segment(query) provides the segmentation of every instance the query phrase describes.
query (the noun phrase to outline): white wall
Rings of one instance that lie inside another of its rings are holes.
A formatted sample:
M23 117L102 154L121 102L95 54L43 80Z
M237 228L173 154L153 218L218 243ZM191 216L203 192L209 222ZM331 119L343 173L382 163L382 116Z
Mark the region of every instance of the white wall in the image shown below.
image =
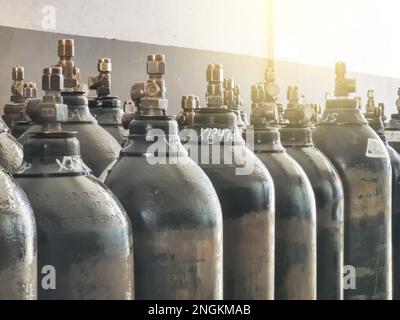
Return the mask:
M168 45L262 57L267 57L267 5L268 0L115 0L25 0L17 2L10 0L0 0L0 25L12 27L103 38L143 42L153 44ZM55 7L56 23L55 28L48 24L48 5Z

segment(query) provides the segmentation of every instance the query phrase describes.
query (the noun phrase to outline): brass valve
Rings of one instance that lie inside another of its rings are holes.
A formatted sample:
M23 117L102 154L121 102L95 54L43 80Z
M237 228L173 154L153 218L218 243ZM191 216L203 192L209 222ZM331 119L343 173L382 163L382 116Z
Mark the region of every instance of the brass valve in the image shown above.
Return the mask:
M25 101L24 92L24 67L20 66L16 66L12 68L12 79L11 94L10 101L14 103L21 103Z
M79 88L80 73L79 68L76 67L73 59L74 55L75 48L73 39L60 39L58 42L58 56L60 60L58 63L58 66L62 67L64 79L64 87L71 89L78 90Z
M263 83L255 85L251 86L252 109L251 116L251 123L254 125L258 125L270 123L277 123L279 118L278 108L275 102L266 102L266 96L265 87Z
M208 107L224 107L223 81L224 77L223 69L221 64L209 64L207 68L206 75L207 85L206 102Z
M273 68L269 68L266 70L264 86L265 86L265 94L267 98L268 101L271 102L275 101L278 96L280 92L280 88L279 87L276 83L275 71Z
M37 96L37 87L35 82L28 82L24 83L24 97L25 99L36 98Z
M195 110L199 108L200 106L200 101L198 96L192 95L188 95L186 96L182 96L181 103L182 111L177 115L176 119L180 127L190 127L194 124L193 123L195 112Z
M234 97L235 103L234 101L235 109L240 110L243 104L243 101L240 94L240 85L236 84L235 83L234 92Z
M227 78L225 79L224 80L224 105L225 105L230 109L234 109L235 107L235 93L234 88L235 90L235 84L233 79L231 78Z
M399 114L400 112L400 88L399 88L397 93L398 95L398 99L396 100L396 104Z
M292 85L288 87L287 92L288 105L287 106L283 113L283 117L291 123L302 124L310 124L316 116L316 108L312 105L302 103L302 97L297 86Z
M139 82L134 84L131 88L131 98L139 110L140 114L147 115L165 115L168 107L168 101L166 98L166 88L165 81L163 78L166 68L165 55L159 54L152 54L147 57L147 71L149 78L146 82Z
M68 111L67 106L62 103L61 91L64 89L64 81L62 72L63 72L62 68L58 66L53 66L43 69L42 84L42 88L45 92L42 103L36 104L28 104L27 113L32 120L37 123L42 123L46 129L45 131L61 131L60 125L53 127L47 125L51 123L60 123L68 120Z
M96 90L98 98L106 97L110 96L111 92L111 78L112 64L110 58L100 58L97 65L97 69L99 73L97 76L89 77L88 80L89 89Z
M346 78L346 72L347 74L346 65L344 62L337 62L335 66L335 72L336 76L335 83L335 96L338 97L348 97L350 93L354 93L356 90L356 80L354 79L350 79Z
M366 111L365 115L368 120L373 121L378 121L382 120L383 111L381 107L376 105L375 102L375 95L374 90L368 90L367 92L367 96L368 100L366 106Z

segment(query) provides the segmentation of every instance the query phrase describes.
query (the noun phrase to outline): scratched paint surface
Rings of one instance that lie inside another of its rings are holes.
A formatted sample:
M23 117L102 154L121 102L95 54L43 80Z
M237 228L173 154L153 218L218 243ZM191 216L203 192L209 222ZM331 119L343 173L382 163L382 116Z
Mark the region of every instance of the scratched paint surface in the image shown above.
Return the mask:
M0 171L0 183L1 187L0 198L0 300L7 299L36 299L37 295L37 286L36 275L37 261L36 238L36 231L34 217L26 196L16 185L11 178L2 171Z

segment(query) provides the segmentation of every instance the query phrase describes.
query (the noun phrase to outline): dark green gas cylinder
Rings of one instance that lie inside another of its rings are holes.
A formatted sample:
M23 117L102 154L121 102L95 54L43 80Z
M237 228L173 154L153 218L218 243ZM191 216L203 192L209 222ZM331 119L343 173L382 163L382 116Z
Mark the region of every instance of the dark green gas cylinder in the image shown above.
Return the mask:
M344 197L342 183L336 170L328 158L319 150L315 147L312 138L312 131L318 108L312 105L301 105L298 88L291 85L288 89L288 106L285 110L283 116L286 121L281 126L280 131L282 143L289 155L293 157L306 173L312 185L316 201L317 219L317 300L343 300L343 276L344 208Z
M121 201L132 221L134 231L136 299L222 299L222 217L220 203L211 182L200 168L188 156L179 139L178 125L174 118L166 116L167 105L165 81L162 77L165 73L165 55L155 54L148 56L147 71L149 78L146 82L133 84L131 91L132 98L140 109L130 124L130 136L118 159L110 168L105 182Z
M133 247L130 221L118 200L98 179L92 176L80 156L80 145L74 133L61 130L61 122L67 120L68 112L67 106L63 104L60 92L63 84L62 67L52 67L44 69L43 82L44 97L42 103L32 110L26 110L34 122L42 124L42 131L31 135L30 139L24 144L24 156L25 164L15 175L18 182L26 193L32 205L37 222L38 242L38 262L39 298L44 300L55 299L133 299Z
M400 87L398 90L398 97L399 97L396 102L396 104L398 112L394 114L392 114L391 119L387 125L386 128L386 132L387 140L390 146L397 151L396 152L400 154Z
M338 171L343 184L345 199L345 217L344 263L345 267L344 294L344 299L391 299L392 295L391 266L391 196L392 192L391 179L392 174L389 156L384 144L368 123L358 106L357 100L350 98L349 93L354 92L356 88L355 80L346 79L346 67L344 63L336 63L336 88L335 93L336 99L328 99L322 118L313 132L313 139L316 145L331 161Z
M111 72L112 68L111 59L107 58L100 58L98 61L97 68L100 75L93 77L89 77L89 88L97 91L97 97L89 99L89 108L91 113L96 119L99 125L112 135L116 141L121 144L126 139L125 135L125 131L122 124L122 118L124 113L121 107L121 101L116 97L111 96Z
M37 260L36 229L33 211L25 194L22 190L16 183L9 173L6 173L0 166L0 184L1 188L0 195L0 300L32 300L37 298Z
M77 132L77 137L80 142L83 161L92 170L94 175L98 177L112 161L117 158L121 147L117 141L104 129L98 123L89 110L87 97L83 85L79 85L79 70L75 65L72 59L74 55L74 41L71 39L61 39L58 44L58 54L60 58L59 66L63 67L64 83L65 88L62 93L63 101L68 107L68 120L63 125L63 130ZM34 132L40 132L41 126L37 124L28 129L19 139L23 145Z
M2 117L7 126L10 128L10 132L15 138L19 138L31 125L31 120L26 113L26 107L28 103L38 103L42 100L36 98L37 92L36 83L32 82L24 82L24 67L20 66L16 66L12 68L12 82L10 103L7 103L4 108L4 114Z
M224 298L228 300L243 299L247 300L260 299L274 299L274 191L272 178L261 162L257 159L252 151L246 147L237 126L237 116L224 104L223 89L223 70L221 64L210 64L207 69L207 107L196 110L193 122L193 130L187 134L192 137L185 146L193 159L198 162L213 184L217 192L222 206L224 234Z
M265 92L264 84L259 84L251 87L252 105L251 122L254 132L254 150L256 155L264 164L269 171L274 181L275 189L275 288L275 300L311 300L316 298L316 283L317 279L316 260L316 213L314 193L311 184L304 171L282 146L279 132L276 126L278 119L278 109L275 102L277 90ZM252 131L248 128L246 136Z
M400 223L400 155L388 144L384 124L384 108L382 104L375 105L375 95L373 90L368 90L368 102L366 106L366 111L365 116L371 126L381 139L386 146L390 159L392 170L392 258L393 280L393 299L400 300Z

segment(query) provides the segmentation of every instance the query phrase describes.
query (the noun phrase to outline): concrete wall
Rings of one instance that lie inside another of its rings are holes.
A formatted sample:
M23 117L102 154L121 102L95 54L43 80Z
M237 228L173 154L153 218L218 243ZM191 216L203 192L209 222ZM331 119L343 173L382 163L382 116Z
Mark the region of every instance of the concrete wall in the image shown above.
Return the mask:
M267 57L267 48L268 20L266 19L269 0L203 0L199 1L189 0L75 0L25 0L19 3L9 0L0 0L0 25L19 28L93 37L131 41L162 45L182 47L263 57Z

